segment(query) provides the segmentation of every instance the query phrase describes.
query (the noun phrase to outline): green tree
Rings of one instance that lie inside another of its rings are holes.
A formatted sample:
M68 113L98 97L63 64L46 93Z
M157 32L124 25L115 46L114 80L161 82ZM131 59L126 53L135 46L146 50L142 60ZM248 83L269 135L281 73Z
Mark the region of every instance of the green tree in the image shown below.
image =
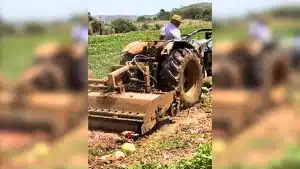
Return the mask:
M212 13L211 9L207 8L203 10L205 11L202 12L202 18L206 21L211 21L212 19Z
M135 31L137 30L137 26L134 25L131 21L122 19L123 18L119 18L114 20L113 20L111 24L112 28L114 29L115 33L126 33L131 31Z
M155 24L155 29L160 30L162 26L158 24Z
M100 22L102 21L95 19L89 22L89 26L90 34L98 34L102 35L103 33L103 23Z
M161 9L157 16L158 19L161 20L169 20L170 16L170 12L168 12L163 9Z
M148 19L144 16L141 16L137 18L137 22L144 22Z
M143 23L141 27L141 30L144 31L149 29L149 25L147 23Z
M13 25L1 22L0 27L0 32L2 36L5 35L11 35L16 33L16 31Z
M91 21L95 18L92 17L90 12L88 12L88 21Z
M24 32L30 34L37 34L44 33L45 31L45 27L37 23L33 22L31 23L29 23L25 24L24 28Z

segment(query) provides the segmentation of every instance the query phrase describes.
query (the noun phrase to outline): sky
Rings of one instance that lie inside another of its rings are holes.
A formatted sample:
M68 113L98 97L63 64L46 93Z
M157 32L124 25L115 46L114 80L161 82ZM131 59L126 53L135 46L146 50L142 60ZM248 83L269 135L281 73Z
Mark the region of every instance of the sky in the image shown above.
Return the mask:
M85 5L83 4L84 0L16 0L18 1L10 0L0 0L0 8L1 18L12 21L33 20L52 20L58 18L66 18L70 17L73 13L80 13L87 12Z
M8 20L15 20L19 21L24 20L51 20L57 18L66 18L75 13L81 13L89 11L93 15L152 15L158 13L161 8L168 10L179 7L201 2L209 2L213 3L213 17L220 17L237 16L245 14L250 10L257 10L274 6L274 5L287 4L294 2L300 3L300 0L43 0L20 0L16 1L10 0L1 0L0 5L0 9L1 17Z
M295 4L299 5L300 4L300 0L213 0L213 18L220 18L235 17L244 16L250 12L257 11L262 11L262 10L284 5Z
M110 0L104 1L100 3L96 0L88 0L87 3L88 8L89 12L93 15L152 15L157 14L160 10L161 9L170 10L173 8L178 8L182 5L184 6L196 3L204 2L208 2L212 3L212 0Z

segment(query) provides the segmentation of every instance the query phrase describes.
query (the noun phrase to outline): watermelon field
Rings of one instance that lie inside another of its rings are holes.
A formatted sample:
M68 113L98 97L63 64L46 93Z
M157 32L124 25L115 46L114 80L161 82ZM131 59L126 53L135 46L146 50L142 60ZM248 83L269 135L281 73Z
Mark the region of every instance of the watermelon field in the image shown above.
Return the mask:
M159 37L159 30L152 30L150 31L143 31L131 32L122 34L102 35L90 36L89 39L88 53L89 55L89 70L93 72L94 76L98 78L104 77L108 72L110 65L118 64L121 50L128 44L135 41L157 40ZM185 28L181 30L182 34L187 34L200 28L210 28L212 27L211 23L207 23L201 27L195 27ZM193 38L202 39L204 38L204 34L199 34Z
M107 156L120 151L124 142L120 133L113 133L99 130L89 131L88 149L89 159L89 168L118 169L171 169L175 168L184 169L202 169L211 168L212 162L212 148L211 144L212 138L211 134L212 130L211 112L212 108L211 101L211 92L204 94L199 103L189 109L183 111L173 119L175 123L167 124L155 130L150 134L140 138L133 143L136 148L136 152L124 158L116 160L104 160ZM138 31L120 34L102 35L95 35L89 36L89 43L88 47L89 57L89 70L95 78L104 78L109 71L110 66L119 64L120 53L125 46L130 43L136 41L157 40L159 37L159 30L151 30L147 31ZM181 29L181 34L188 34L200 28L211 28L212 24L208 23L196 27L192 26ZM199 40L204 38L204 34L199 34L194 38ZM211 77L204 81L211 83Z

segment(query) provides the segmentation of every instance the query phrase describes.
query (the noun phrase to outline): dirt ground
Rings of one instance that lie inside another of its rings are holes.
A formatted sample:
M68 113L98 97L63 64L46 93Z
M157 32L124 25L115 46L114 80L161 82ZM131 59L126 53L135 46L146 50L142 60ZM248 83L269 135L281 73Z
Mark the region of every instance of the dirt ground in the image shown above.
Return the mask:
M27 150L23 153L13 158L13 163L7 166L5 162L3 168L7 168L18 169L18 168L31 169L50 168L73 169L86 168L88 167L87 163L88 159L87 146L87 122L88 124L87 118L82 120L82 123L78 127L74 128L71 132L67 134L62 138L50 144L43 142L37 142L32 148ZM0 164L0 169L3 167Z
M285 154L285 153L291 146L299 144L300 136L300 102L299 98L300 94L300 90L299 86L300 82L299 74L293 74L290 97L291 98L291 102L271 109L258 121L226 145L224 151L218 154L213 155L213 167L222 169L226 166L238 165L242 164L244 166L252 166L255 168L264 168L269 165L271 161L282 158Z
M170 124L166 124L159 128L155 129L149 134L138 139L134 144L137 150L136 152L122 159L113 162L100 160L102 156L110 154L120 149L124 142L127 142L118 134L99 131L89 131L88 138L89 164L89 168L96 168L107 169L122 168L143 163L143 164L157 162L164 164L173 163L181 159L192 158L195 154L199 144L207 142L212 140L212 114L211 93L203 94L202 104L198 104L193 107L183 111L176 116Z
M289 107L285 106L281 106L283 107L276 108L267 113L267 115L260 120L256 124L249 128L227 145L225 151L221 153L214 156L213 165L216 167L225 166L235 164L252 165L265 166L269 161L281 156L288 149L290 145L298 143L295 141L299 140L300 126L300 116L293 110Z

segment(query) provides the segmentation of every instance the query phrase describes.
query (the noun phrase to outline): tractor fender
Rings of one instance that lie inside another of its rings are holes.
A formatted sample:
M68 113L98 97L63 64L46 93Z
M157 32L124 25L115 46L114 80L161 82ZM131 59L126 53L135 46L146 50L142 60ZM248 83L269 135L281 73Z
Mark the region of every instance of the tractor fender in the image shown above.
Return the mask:
M129 44L126 46L125 47L122 51L122 53L129 53L133 55L135 55L141 53L144 49L144 48L148 46L148 43L146 42L134 41L136 42L133 42Z
M193 49L194 47L192 45L185 41L172 41L168 43L163 49L161 53L161 55L169 55L172 50L175 49L186 48Z

